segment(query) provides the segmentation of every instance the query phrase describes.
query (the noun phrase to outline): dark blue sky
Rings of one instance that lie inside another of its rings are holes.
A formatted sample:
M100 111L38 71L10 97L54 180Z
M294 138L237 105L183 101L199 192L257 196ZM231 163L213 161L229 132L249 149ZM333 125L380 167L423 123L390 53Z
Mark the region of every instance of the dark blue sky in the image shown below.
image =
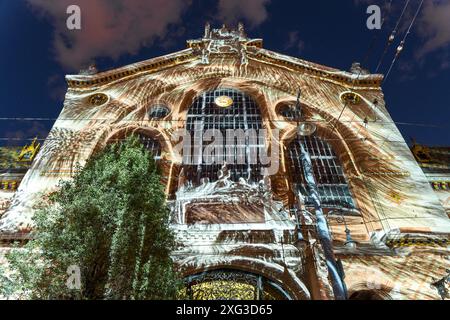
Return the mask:
M131 31L123 13L142 0L127 0L124 8L118 8L119 15L107 16L98 11L103 7L91 5L95 1L109 3L102 0L91 0L89 5L83 0L68 2L80 5L86 25L74 38L65 37L61 24L67 16L63 6L51 7L51 1L41 0L0 0L0 62L1 78L0 93L1 97L0 118L19 117L57 117L62 107L65 86L64 77L65 73L77 73L78 58L95 60L100 71L180 50L185 48L185 40L202 36L205 20L218 27L223 21L230 22L243 19L250 37L264 39L264 47L268 49L344 70L348 70L353 61L363 61L371 43L375 41L366 65L373 72L384 48L387 37L395 24L404 2L397 0L381 32L368 30L366 26L366 0L323 0L307 1L253 0L249 1L223 0L212 1L198 0L187 1L174 0L170 7L164 9L164 1L154 6L152 16L138 15ZM388 108L394 120L401 123L399 127L406 140L414 136L418 142L434 145L450 145L450 71L449 60L450 42L448 36L450 25L445 18L450 5L448 0L425 0L425 5L408 39L403 53L383 87ZM54 121L24 121L0 120L0 143L12 145L22 142L3 138L31 138L37 135L44 138ZM118 39L110 39L111 34L89 31L89 26L101 23L115 23L114 19L121 20L116 30ZM420 0L412 0L402 25L401 36ZM390 48L381 71L386 71L394 55L396 45ZM60 39L69 47L59 51L54 46ZM94 49L96 34L109 40L99 41L99 47ZM119 47L123 42L125 46L136 46L133 50ZM385 2L374 0L368 2L381 4ZM127 36L127 31L138 36ZM155 3L159 0L148 0ZM81 32L87 32L84 37Z

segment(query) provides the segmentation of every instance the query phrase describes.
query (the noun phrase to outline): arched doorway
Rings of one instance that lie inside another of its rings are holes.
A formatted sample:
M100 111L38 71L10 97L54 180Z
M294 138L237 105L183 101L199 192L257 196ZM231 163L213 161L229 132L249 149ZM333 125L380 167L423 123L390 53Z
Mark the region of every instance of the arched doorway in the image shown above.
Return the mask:
M372 290L369 289L365 290L361 290L353 292L349 297L349 300L391 300L390 296L385 291L381 290Z
M274 282L260 275L242 271L230 269L219 269L217 270L207 271L187 277L185 280L185 287L179 293L179 299L200 300L287 300L291 299L288 293L280 286Z
M226 161L230 174L230 180L237 182L241 177L251 184L262 179L260 162L254 158L258 153L258 149L264 147L264 142L260 145L257 137L248 133L258 133L262 128L262 123L260 109L252 97L236 89L224 88L204 92L195 98L187 114L186 129L190 134L193 142L198 141L198 134L201 138L207 130L215 130L221 133L223 139L222 144L218 149L220 154L215 154L216 159ZM223 162L209 164L197 158L193 163L184 166L184 173L188 180L198 184L204 178L211 182L218 180L217 172L221 169ZM233 139L233 146L227 140L230 131L245 133L245 139ZM198 148L203 154L207 146L203 144ZM193 147L191 155L196 153Z

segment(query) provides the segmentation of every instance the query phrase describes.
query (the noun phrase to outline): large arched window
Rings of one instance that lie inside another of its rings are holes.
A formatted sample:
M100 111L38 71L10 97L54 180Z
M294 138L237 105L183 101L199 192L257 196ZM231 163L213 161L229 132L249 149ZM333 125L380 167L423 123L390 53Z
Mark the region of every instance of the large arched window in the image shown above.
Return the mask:
M161 146L159 142L151 137L141 133L138 133L137 135L140 141L148 151L149 151L154 155L154 159L158 161L161 157Z
M204 92L196 98L188 111L186 129L191 135L193 142L196 129L202 133L209 129L215 129L220 131L223 137L223 144L221 147L221 154L216 156L224 158L231 155L234 159L233 163L226 161L231 174L230 179L237 182L240 178L244 178L250 182L255 182L261 179L261 166L258 161L249 161L248 154L255 154L257 149L264 146L258 145L257 140L247 138L243 141L235 140L235 148L230 152L226 147L226 140L227 130L232 129L241 129L248 132L247 129L254 129L256 133L262 128L262 124L260 111L255 101L249 96L239 91L232 89L221 89ZM197 163L193 163L185 166L187 179L197 183L203 178L208 178L210 182L218 180L217 174L222 165L217 163L211 164L207 164L203 161ZM245 164L236 160L238 156L241 152L245 152ZM206 144L201 147L202 153L205 150Z
M290 143L288 150L288 155L291 175L295 191L296 192L300 191L304 198L306 207L313 207L313 202L307 191L308 190L305 179L300 155L301 151L300 143L303 143L305 149L309 154L312 163L314 175L320 197L321 204L323 208L355 208L354 202L348 186L348 184L341 165L331 146L327 141L316 136L298 138Z
M139 140L147 150L153 154L155 160L157 160L161 159L161 146L159 142L155 139L148 135L142 132L137 132L139 133L134 133L134 134ZM125 134L126 135L120 134L122 135L117 135L109 140L107 144L117 143L121 143L126 140L127 135Z

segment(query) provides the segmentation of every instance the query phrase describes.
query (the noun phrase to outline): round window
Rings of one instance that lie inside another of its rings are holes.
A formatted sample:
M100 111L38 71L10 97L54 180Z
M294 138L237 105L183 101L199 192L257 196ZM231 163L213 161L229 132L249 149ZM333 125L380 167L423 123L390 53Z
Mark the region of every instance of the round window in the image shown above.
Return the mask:
M357 94L353 92L349 91L345 91L347 92L343 92L340 96L341 101L344 103L355 105L359 104L361 101L361 97Z
M302 120L299 118L301 118L299 110L297 109L295 105L287 104L280 106L278 113L286 119L292 121L298 121Z
M166 106L160 105L156 105L158 106L154 106L149 109L148 114L150 119L161 119L167 116L170 112L170 111Z
M106 94L102 93L97 93L90 96L89 99L90 104L94 105L95 106L100 106L104 104L108 101L108 97Z

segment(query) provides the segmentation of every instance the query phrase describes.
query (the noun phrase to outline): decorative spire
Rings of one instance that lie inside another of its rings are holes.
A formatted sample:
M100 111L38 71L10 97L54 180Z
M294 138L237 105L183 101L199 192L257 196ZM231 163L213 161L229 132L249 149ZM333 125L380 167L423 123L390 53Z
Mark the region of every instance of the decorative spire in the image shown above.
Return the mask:
M241 22L239 22L238 25L238 30L240 37L245 38L247 37L245 31L244 24Z
M210 38L210 23L208 22L206 22L204 30L204 37L205 39Z
M250 47L262 48L262 39L248 39L245 31L244 26L241 22L234 28L228 28L224 23L220 29L211 27L210 23L206 22L205 24L203 37L199 39L188 40L187 43L188 47L194 49L195 52L202 56L202 64L209 64L209 55L213 54L234 53L241 56L241 65L246 65L248 61L245 51Z

